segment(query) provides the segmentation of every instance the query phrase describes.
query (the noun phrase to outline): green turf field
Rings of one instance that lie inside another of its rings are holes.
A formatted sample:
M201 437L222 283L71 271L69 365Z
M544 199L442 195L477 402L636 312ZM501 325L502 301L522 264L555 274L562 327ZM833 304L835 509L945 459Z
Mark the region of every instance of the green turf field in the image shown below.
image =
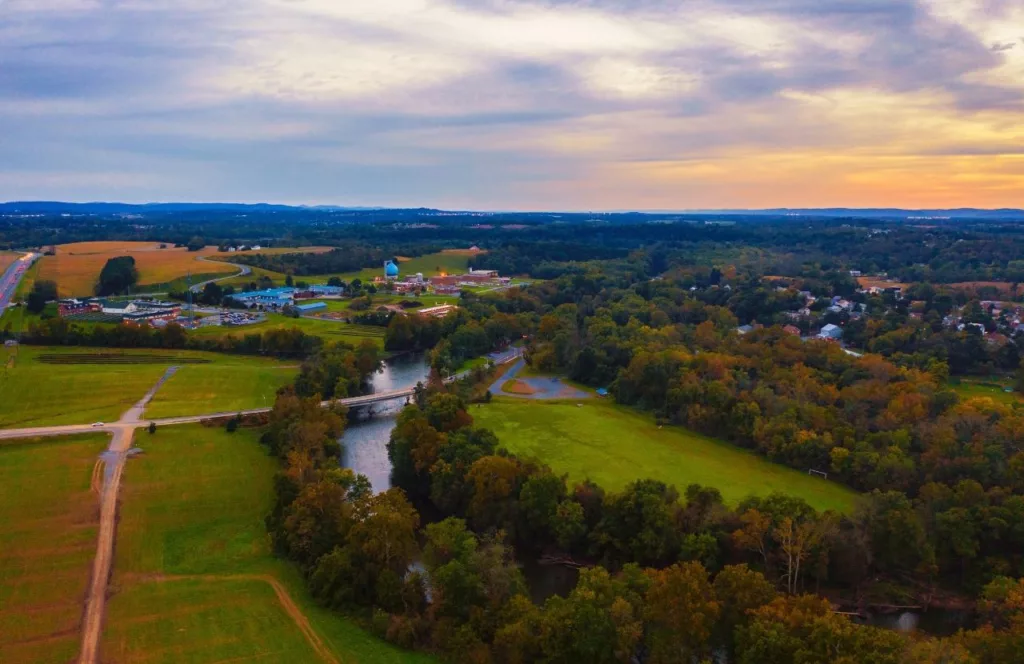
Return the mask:
M89 423L95 421L115 421L153 386L170 365L183 365L181 377L176 376L164 386L170 392L159 392L153 405L160 412L172 414L196 414L207 411L262 406L264 394L271 398L278 387L294 375L294 371L275 368L287 365L263 358L187 351L137 350L72 347L55 348L22 346L14 350L0 348L0 428Z
M493 430L504 447L519 455L538 458L560 473L568 473L571 480L591 479L610 490L620 490L633 480L645 478L659 479L682 490L692 482L718 488L727 502L733 504L751 494L761 495L781 491L801 497L818 509L835 509L848 512L855 506L856 494L845 487L768 461L750 452L679 427L658 428L649 416L604 400L573 401L546 402L497 397L491 404L471 408L475 424Z
M95 551L98 521L98 495L90 490L92 474L98 457L108 444L109 436L100 433L82 436L24 440L0 441L0 661L9 664L73 661L78 652L83 604Z
M305 591L300 575L291 565L272 556L263 521L272 504L273 476L278 464L258 444L258 431L242 429L230 435L223 429L190 425L159 429L155 435L139 434L138 443L146 454L129 461L124 474L112 598L109 604L102 647L102 661L192 662L259 661L302 664L328 661L314 650L317 639L336 661L370 664L432 661L425 657L397 649L370 636L339 615L320 608ZM276 593L275 584L292 604L287 606ZM303 631L304 619L312 636Z

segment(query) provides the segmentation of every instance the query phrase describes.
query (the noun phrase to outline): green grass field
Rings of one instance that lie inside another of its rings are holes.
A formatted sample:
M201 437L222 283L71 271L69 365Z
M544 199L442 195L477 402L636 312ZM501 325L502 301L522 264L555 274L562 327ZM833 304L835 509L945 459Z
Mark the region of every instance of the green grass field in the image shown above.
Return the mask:
M214 364L182 366L158 391L145 410L145 416L152 419L217 412L222 412L272 406L278 389L293 381L298 372L298 365L284 364L262 359L230 357L230 360L245 360L241 362L220 360Z
M610 490L620 490L633 480L651 478L675 485L681 492L688 484L697 483L719 489L727 503L733 504L750 494L763 495L777 491L799 496L818 509L834 509L849 513L856 504L856 494L843 486L773 463L738 447L677 427L658 428L648 416L604 400L586 400L580 408L575 401L536 401L497 398L490 404L470 409L476 424L494 431L505 448L518 455L536 458L548 464L558 473L567 473L572 480L590 479Z
M1005 388L1013 386L1009 378L965 378L952 378L948 384L962 398L985 397L990 398L997 402L1011 405L1023 403L1021 394L1016 392L1005 392Z
M468 269L469 256L465 254L447 253L440 252L399 261L400 274L401 278L421 272L427 278L441 274L465 273ZM313 283L326 280L332 276L337 276L347 283L358 277L363 282L372 282L374 278L383 276L383 265L353 272L302 277L303 280Z
M239 327L204 327L190 332L191 335L217 338L232 335L241 336L246 334L261 333L273 329L283 329L298 328L308 334L320 337L326 341L341 341L356 345L368 338L383 347L384 328L374 328L368 331L365 326L350 325L344 322L309 318L292 318L279 314L268 314L267 321Z
M341 616L323 609L310 598L296 569L271 555L263 520L272 505L273 477L278 465L258 443L258 431L242 429L230 435L223 429L193 425L160 429L153 437L141 433L139 443L146 453L129 462L124 475L112 597L109 603L102 648L102 661L198 663L253 660L299 664L323 661L302 628L304 619L310 632L337 661L367 663L432 662L428 657L402 651L372 637ZM275 594L275 582L293 604L290 608Z
M110 438L102 433L83 436L24 440L0 441L0 662L11 664L47 662L60 663L73 661L78 652L83 604L95 551L98 521L98 495L90 491L92 473L98 457L108 444Z
M293 371L275 368L285 365L263 358L186 351L132 350L73 347L56 348L21 346L14 353L6 349L0 350L0 428L89 423L95 421L115 421L153 386L168 367L183 361L203 361L207 363L184 365L180 373L165 384L150 407L166 414L196 414L203 411L262 406L264 394L270 399L278 387L294 375ZM73 364L45 363L39 360L48 356L76 357ZM99 363L84 363L91 357L96 357ZM112 354L117 357L108 360L102 356Z

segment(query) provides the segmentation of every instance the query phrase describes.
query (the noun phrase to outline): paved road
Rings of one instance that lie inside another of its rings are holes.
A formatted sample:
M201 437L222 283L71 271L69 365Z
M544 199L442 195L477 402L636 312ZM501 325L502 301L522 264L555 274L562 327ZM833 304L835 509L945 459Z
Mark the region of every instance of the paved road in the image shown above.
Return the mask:
M202 291L206 284L220 281L232 278L251 275L252 271L250 267L245 265L230 263L226 261L213 261L206 257L199 257L199 261L212 262L230 265L234 267L239 268L239 272L233 275L228 275L204 281L192 286L191 290L195 293Z
M0 316L2 316L14 295L21 280L27 270L40 255L33 253L29 253L24 255L18 260L11 264L0 277Z

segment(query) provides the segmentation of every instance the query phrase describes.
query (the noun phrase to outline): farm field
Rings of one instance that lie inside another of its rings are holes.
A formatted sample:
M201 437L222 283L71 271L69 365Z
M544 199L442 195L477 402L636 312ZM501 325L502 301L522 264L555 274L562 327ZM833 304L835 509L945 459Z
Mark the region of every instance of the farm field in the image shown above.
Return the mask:
M401 651L365 633L343 617L320 608L306 592L298 572L291 565L272 556L263 521L272 506L275 462L258 443L259 431L243 428L232 434L223 429L190 425L163 429L138 441L146 453L130 461L124 473L115 568L101 652L103 661L189 663L257 660L282 663L357 662L366 664L433 661L426 657Z
M268 249L255 252L220 253L215 246L208 246L197 252L190 252L183 248L175 248L169 243L161 250L159 242L84 242L56 246L56 255L43 257L40 261L39 278L56 281L61 296L91 296L100 272L108 259L119 256L129 255L135 258L139 276L138 288L141 292L148 286L163 286L182 278L189 272L211 278L219 274L232 275L239 270L233 266L215 259L230 260L230 256L243 255L249 253L285 253L301 251L326 251L330 248L318 247Z
M858 284L863 288L878 288L882 289L889 288L907 288L908 284L894 280L890 280L882 278L869 276L862 276L857 278Z
M718 488L727 503L734 504L748 495L767 495L775 490L799 496L818 509L834 509L849 513L856 504L857 494L843 486L770 462L748 451L679 427L658 428L650 417L604 400L586 400L580 408L575 401L535 401L496 397L492 403L470 409L476 425L491 429L505 448L518 455L537 458L576 481L588 478L611 490L621 490L631 481L647 478L657 479L676 486L681 491L692 482Z
M16 252L6 251L0 251L0 275L12 264L21 258L22 254Z
M0 441L0 621L0 662L7 664L61 663L73 661L79 650L82 610L96 545L98 521L98 494L91 492L91 479L98 456L108 445L109 437L103 433L84 436Z
M231 373L248 378L277 365L268 359L188 351L103 349L62 347L56 348L20 346L14 354L5 349L0 354L0 427L9 428L42 425L78 424L96 421L113 421L140 399L157 381L169 366L184 365L186 387L196 387L195 378L218 376L216 385L227 402L261 404L262 390L269 389L269 377L258 387L227 381L224 376ZM177 393L178 387L171 394L160 408L192 407L196 398ZM207 387L204 393L207 399L212 391ZM195 372L186 371L194 368L202 370Z
M221 327L213 326L200 328L189 333L196 336L219 337L257 333L262 333L269 330L298 328L308 334L320 337L326 341L342 341L357 345L368 338L383 347L384 328L349 324L337 321L308 318L293 318L278 314L267 314L267 321L237 327L231 326Z
M220 361L210 364L183 366L159 389L145 410L145 417L155 419L169 417L202 414L215 411L233 411L272 406L278 389L293 381L298 371L298 364L281 363L260 358L239 358L231 355L230 360L244 359L243 362Z

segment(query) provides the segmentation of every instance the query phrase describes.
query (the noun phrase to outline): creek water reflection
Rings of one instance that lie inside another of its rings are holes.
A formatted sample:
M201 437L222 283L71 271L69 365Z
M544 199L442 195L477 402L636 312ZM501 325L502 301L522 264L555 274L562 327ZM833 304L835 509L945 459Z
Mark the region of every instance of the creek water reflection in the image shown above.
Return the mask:
M390 478L391 467L386 447L398 414L405 405L405 400L398 399L361 409L354 414L355 421L350 421L341 439L344 451L342 461L343 465L367 477L370 481L375 492L385 491L391 487ZM426 382L429 375L429 365L423 353L394 357L386 363L383 370L371 378L372 392L382 392L413 387L419 382Z

